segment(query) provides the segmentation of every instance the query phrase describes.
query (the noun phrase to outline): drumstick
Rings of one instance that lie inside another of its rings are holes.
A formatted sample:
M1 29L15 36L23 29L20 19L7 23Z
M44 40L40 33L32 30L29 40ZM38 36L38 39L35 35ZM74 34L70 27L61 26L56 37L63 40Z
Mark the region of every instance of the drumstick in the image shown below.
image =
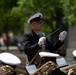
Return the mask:
M46 35L47 38L56 32L60 30L60 28L59 28L53 32L47 36Z

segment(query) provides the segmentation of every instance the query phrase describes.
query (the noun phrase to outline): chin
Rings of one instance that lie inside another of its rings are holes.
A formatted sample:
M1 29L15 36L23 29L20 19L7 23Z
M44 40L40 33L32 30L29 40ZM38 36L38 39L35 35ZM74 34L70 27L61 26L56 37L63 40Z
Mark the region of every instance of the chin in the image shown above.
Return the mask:
M39 29L40 32L42 29Z

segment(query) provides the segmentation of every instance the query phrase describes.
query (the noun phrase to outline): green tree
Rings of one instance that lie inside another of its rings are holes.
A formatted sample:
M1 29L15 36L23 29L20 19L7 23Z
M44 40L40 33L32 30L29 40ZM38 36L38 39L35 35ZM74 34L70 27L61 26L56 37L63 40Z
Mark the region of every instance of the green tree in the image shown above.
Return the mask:
M64 6L63 10L65 11L63 12L64 14L63 20L70 25L75 25L76 23L76 13L75 15L76 11L76 0L71 0L73 1L69 0L64 0L63 8Z
M76 0L18 0L18 3L17 1L18 6L13 8L11 12L11 15L17 17L17 15L20 19L21 24L20 22L21 26L23 23L27 22L28 18L33 14L37 12L41 12L43 14L44 24L44 31L46 34L50 34L49 33L54 31L55 30L59 28L62 28L63 25L64 27L65 23L68 28L68 25L75 25L76 21L76 13L75 15L76 11ZM56 34L55 37L56 38L57 35L58 37L58 34ZM54 42L56 39L54 41L54 39L53 37Z
M0 0L0 32L9 32L7 31L11 30L11 24L12 22L11 21L12 17L10 16L11 10L13 6L17 6L16 2L17 4L17 0Z
M61 23L59 22L63 22L70 25L74 24L76 21L75 10L76 12L75 8L76 10L76 1L74 0L73 1L69 0L18 0L18 6L13 8L11 13L12 13L13 16L18 16L22 19L21 20L22 23L27 22L27 21L30 16L31 15L37 12L39 12L43 13L44 17L43 15L44 21L44 25L45 23L44 29L45 33L48 33L55 30L61 26ZM47 26L47 30L46 28Z
M8 47L10 43L8 35L8 31L12 30L15 26L13 27L11 26L15 24L12 23L13 19L12 21L12 16L10 15L12 7L18 5L16 4L17 0L0 0L0 33L6 32L4 33L6 33L7 41L6 39L7 43L6 41L7 51L8 49ZM15 29L16 31L16 28Z
M74 25L76 21L76 13L75 15L76 9L75 11L76 7L76 0L71 0L73 1L69 0L18 0L17 4L16 6L16 1L14 0L10 1L12 0L9 1L3 0L1 1L0 2L1 9L0 12L0 18L1 16L0 20L0 24L1 28L0 27L1 32L5 28L7 27L8 30L12 30L16 33L23 31L24 23L27 22L28 18L33 14L37 12L39 12L43 13L44 25L44 29L45 33L47 33L51 32L55 30L61 26L61 22L66 23L64 24ZM13 9L11 8L14 6L15 6ZM11 10L12 9L12 12Z

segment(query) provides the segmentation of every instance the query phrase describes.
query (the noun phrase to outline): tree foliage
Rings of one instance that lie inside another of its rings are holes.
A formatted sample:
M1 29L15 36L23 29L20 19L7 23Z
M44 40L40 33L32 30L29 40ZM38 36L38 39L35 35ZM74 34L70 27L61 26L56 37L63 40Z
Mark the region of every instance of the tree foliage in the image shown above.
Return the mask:
M7 29L12 30L16 33L21 32L23 29L24 23L27 22L28 18L32 15L37 12L41 12L43 14L44 24L44 31L47 33L51 31L53 31L62 26L60 25L63 23L64 23L68 25L74 25L76 21L76 13L75 15L76 11L76 0L18 0L17 3L17 5L13 3L16 3L16 1L14 0L9 0L5 1L7 0L3 0L1 1L0 2L0 3L2 7L0 9L1 9L0 12L0 18L1 16L0 22L0 26L3 28L0 28L0 30L5 27L6 28L8 24L8 26L9 28ZM4 4L3 2L4 1Z
M75 15L76 11L76 0L71 0L73 1L69 0L64 0L64 6L63 4L64 9L63 7L64 11L64 18L63 16L64 21L69 23L69 25L73 25L76 24L76 13Z
M39 12L43 13L44 17L43 15L45 26L45 30L47 30L46 27L49 26L50 26L50 29L54 30L60 27L61 26L60 22L62 22L70 25L75 24L76 20L76 13L75 15L76 9L75 11L76 7L76 0L70 1L72 0L19 0L18 3L18 7L14 7L12 10L12 14L18 15L22 17L21 20L25 20L26 23L27 21L27 20L30 16L31 15L37 12Z
M11 26L12 21L11 20L12 18L10 14L11 14L11 11L12 7L17 5L16 2L17 4L17 0L0 0L0 32L8 32L10 29L11 31L12 25Z

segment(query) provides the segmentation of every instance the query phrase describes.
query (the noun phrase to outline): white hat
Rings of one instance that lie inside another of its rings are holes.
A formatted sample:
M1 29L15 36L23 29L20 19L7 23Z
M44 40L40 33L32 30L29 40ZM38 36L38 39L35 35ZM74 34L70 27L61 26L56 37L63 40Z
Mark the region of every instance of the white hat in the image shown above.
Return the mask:
M31 22L38 20L36 21L41 20L42 20L42 14L41 13L37 13L35 14L28 19L28 23L33 23Z
M21 60L16 56L12 54L7 52L2 52L4 53L0 53L0 61L6 64L13 65L17 65L21 63Z
M76 51L75 49L72 53L75 58L76 56Z
M41 52L39 53L40 57L58 57L60 55L58 54L47 52Z

